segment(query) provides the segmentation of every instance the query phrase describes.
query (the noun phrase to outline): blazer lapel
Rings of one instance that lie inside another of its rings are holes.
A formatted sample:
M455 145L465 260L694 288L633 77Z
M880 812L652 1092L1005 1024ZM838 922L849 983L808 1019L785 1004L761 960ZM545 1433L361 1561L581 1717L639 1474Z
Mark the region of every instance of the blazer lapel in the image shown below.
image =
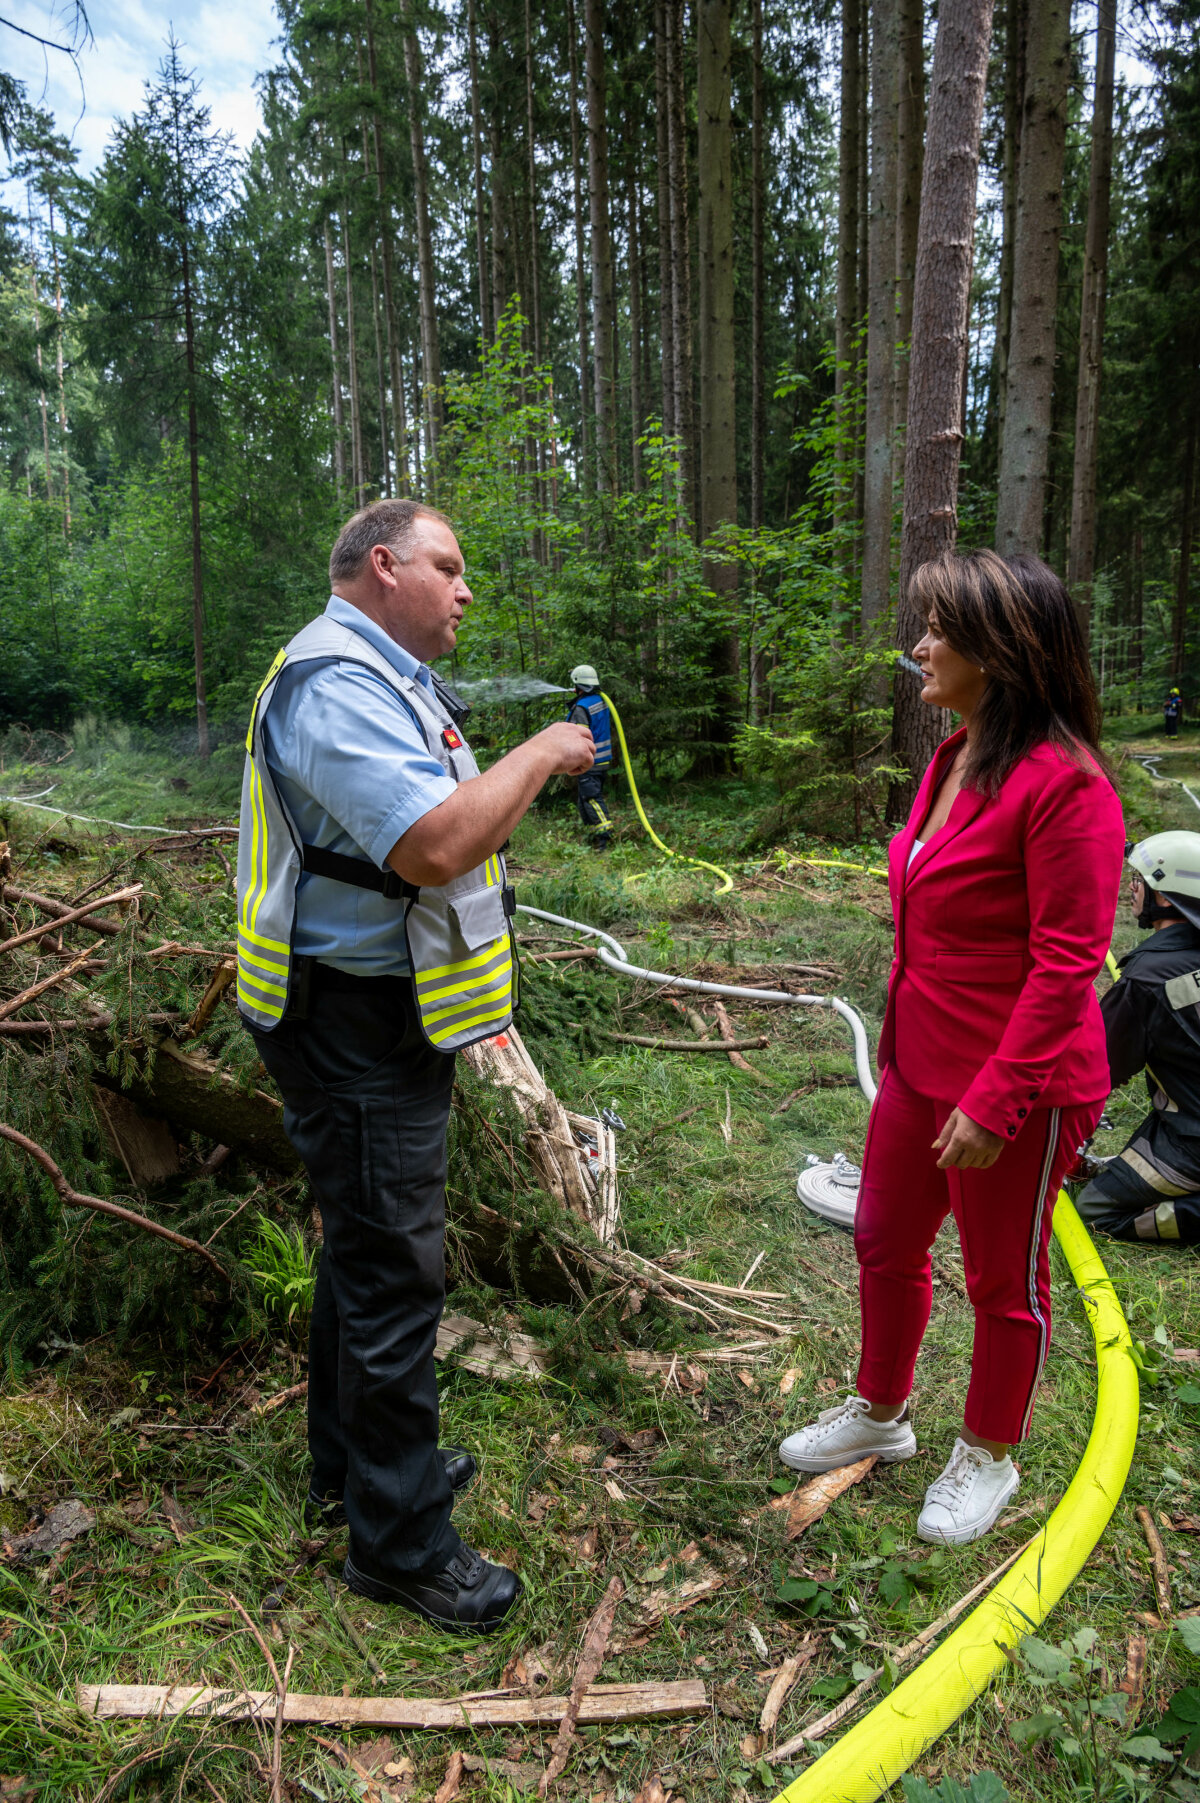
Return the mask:
M907 874L908 882L915 881L929 866L979 814L987 798L977 791L962 789L955 798L946 824L924 844L913 860Z

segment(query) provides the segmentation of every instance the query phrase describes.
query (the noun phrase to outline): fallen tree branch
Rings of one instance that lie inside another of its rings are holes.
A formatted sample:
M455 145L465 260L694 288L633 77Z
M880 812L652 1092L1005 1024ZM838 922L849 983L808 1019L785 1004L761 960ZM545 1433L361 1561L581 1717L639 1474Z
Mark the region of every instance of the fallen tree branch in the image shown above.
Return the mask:
M57 923L72 911L72 904L28 890L5 884L0 892L4 901L24 902L46 914ZM122 930L123 922L107 920L92 916L88 918L86 929L103 936L116 937Z
M42 1147L5 1123L0 1122L0 1135L36 1161L46 1173L61 1201L115 1218L202 1258L228 1286L232 1283L226 1268L197 1241L172 1230L116 1203L73 1189L56 1163Z
M288 1692L282 1712L285 1723L328 1723L380 1728L455 1730L522 1725L546 1728L559 1725L571 1699L562 1695L531 1698L524 1690L506 1690L447 1699L342 1696ZM173 1719L180 1716L273 1721L278 1691L250 1691L199 1685L77 1685L77 1704L84 1713L98 1719ZM706 1714L710 1708L706 1687L699 1679L591 1686L579 1704L576 1725L589 1726L639 1719L667 1719Z
M1154 1585L1160 1616L1167 1621L1173 1613L1172 1593L1167 1558L1161 1537L1149 1509L1144 1505L1138 1505L1135 1511L1136 1518L1141 1527L1150 1552Z
M601 1037L614 1042L660 1051L719 1054L766 1049L770 1043L766 1035L738 1041L710 1040L683 1041L659 1039L644 1035L634 1035L602 1030Z
M539 1781L537 1794L544 1799L550 1786L565 1769L585 1698L601 1667L612 1631L616 1610L625 1593L625 1583L619 1575L611 1579L600 1603L590 1620L585 1631L581 1653L568 1700L562 1714L549 1762Z
M92 960L93 948L88 948L78 954L71 962L49 976L30 986L0 1006L0 1023L46 991L71 977Z
M136 898L143 892L143 884L136 883L56 916L55 925L61 927L84 920L90 915L107 906L127 902ZM47 929L44 925L37 925L12 938L0 941L0 954L4 954L22 945L44 937Z

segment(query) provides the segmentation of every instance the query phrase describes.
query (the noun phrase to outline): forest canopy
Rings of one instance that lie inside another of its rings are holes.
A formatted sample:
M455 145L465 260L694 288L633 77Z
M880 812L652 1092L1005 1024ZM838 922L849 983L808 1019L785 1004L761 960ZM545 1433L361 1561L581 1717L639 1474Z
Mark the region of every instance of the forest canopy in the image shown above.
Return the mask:
M912 636L900 604L910 351L922 212L936 201L936 98L981 48L984 73L971 253L949 335L960 345L950 515L940 541L1039 551L1067 578L1085 615L1107 712L1154 709L1172 682L1193 702L1195 489L1200 392L1200 9L1193 0L924 7L920 0L579 2L279 0L278 59L258 77L263 126L244 156L215 128L184 48L170 36L138 107L115 125L100 166L84 174L66 131L9 77L4 92L10 207L0 221L0 722L63 729L84 713L181 731L202 751L239 731L262 668L324 598L327 549L347 511L371 497L412 492L448 510L459 529L475 598L451 676L531 673L558 684L577 660L593 660L627 710L636 747L658 751L664 714L688 768L767 765L814 736L872 807L922 758L900 704L889 736L891 670Z

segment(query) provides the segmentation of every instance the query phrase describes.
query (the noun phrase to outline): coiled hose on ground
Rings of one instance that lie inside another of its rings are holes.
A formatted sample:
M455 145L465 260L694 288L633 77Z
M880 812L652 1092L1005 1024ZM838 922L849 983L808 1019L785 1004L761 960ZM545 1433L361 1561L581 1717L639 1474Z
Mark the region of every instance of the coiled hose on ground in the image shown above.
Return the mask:
M1128 1327L1108 1274L1068 1195L1059 1192L1053 1226L1087 1312L1096 1348L1098 1383L1092 1431L1073 1480L1036 1541L971 1614L916 1669L775 1799L773 1803L873 1803L957 1720L1007 1664L1008 1651L1038 1626L1072 1583L1102 1535L1120 1496L1132 1462L1138 1427L1139 1389ZM598 927L518 903L518 911L598 940L598 958L609 970L658 985L735 998L829 1008L845 1019L851 1030L859 1085L870 1102L876 1093L864 1023L853 1008L838 997L792 994L701 981L634 966L617 939ZM1118 974L1110 952L1107 965L1115 978Z

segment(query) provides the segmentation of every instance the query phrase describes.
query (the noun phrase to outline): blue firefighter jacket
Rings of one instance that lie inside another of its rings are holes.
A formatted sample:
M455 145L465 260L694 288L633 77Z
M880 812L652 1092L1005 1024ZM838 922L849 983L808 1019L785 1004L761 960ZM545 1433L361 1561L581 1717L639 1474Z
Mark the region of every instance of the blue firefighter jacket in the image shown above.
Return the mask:
M585 714L595 743L595 758L593 768L598 771L610 767L612 763L611 719L609 710L599 692L593 689L575 697L567 709L566 716L569 721L581 712Z

